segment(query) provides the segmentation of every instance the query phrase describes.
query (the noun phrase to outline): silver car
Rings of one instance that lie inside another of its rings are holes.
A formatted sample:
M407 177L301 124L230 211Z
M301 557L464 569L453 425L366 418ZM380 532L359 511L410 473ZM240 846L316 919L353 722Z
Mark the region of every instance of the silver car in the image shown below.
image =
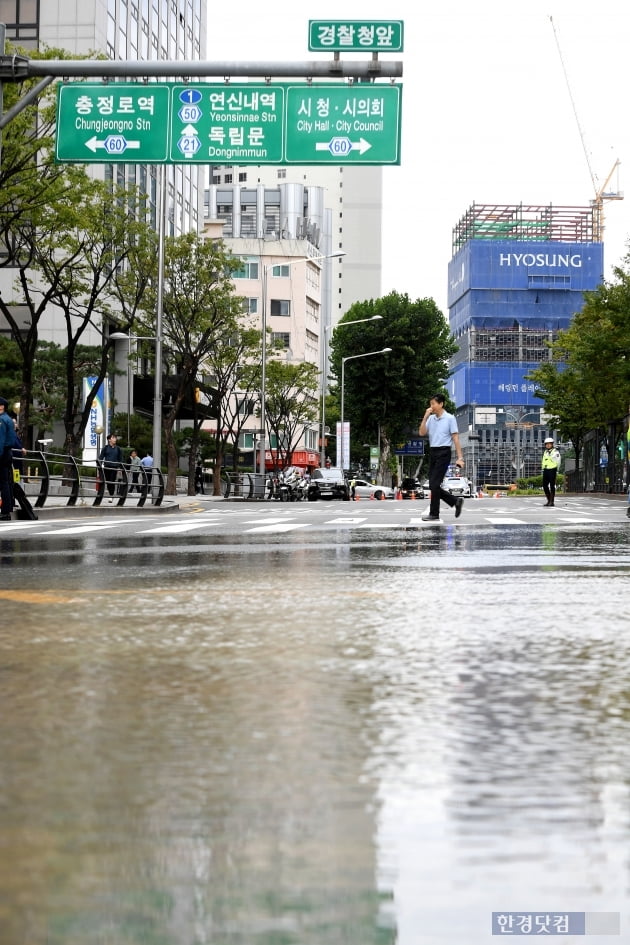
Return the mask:
M393 499L396 493L392 487L381 484L376 484L370 483L366 480L355 477L355 496L361 499L365 498L369 499L373 497L376 501L383 498L388 499ZM352 483L352 478L349 483Z

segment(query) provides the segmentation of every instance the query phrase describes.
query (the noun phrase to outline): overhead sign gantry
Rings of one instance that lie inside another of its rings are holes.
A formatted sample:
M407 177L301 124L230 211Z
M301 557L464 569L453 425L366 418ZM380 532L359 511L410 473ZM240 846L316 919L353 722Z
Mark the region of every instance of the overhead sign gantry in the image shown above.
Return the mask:
M115 83L106 85L80 82L59 84L55 160L73 163L134 163L295 164L400 164L400 133L401 85L382 84L232 83Z

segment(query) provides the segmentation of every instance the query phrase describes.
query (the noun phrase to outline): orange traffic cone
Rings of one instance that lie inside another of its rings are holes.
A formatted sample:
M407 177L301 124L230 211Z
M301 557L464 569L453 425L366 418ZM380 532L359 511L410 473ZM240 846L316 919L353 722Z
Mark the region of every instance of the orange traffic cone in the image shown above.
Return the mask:
M416 498L416 494L413 490L410 495L410 499L413 500L417 499Z
M398 500L402 500L402 492L399 488L396 492L396 499Z
M370 500L374 500L374 495L373 492L370 496Z
M386 497L385 497L384 493L381 493L380 498L380 500L385 500Z

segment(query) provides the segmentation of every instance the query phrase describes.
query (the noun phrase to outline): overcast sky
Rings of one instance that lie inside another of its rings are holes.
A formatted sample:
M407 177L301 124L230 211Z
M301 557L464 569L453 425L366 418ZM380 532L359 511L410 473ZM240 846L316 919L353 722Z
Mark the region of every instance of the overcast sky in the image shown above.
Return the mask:
M313 7L290 0L243 0L217 7L217 21L211 17L208 59L245 61L330 59L330 55L308 52L308 19L403 19L405 24L405 52L382 57L403 59L402 164L384 169L383 294L395 289L416 298L430 296L446 311L447 266L451 255L451 229L472 203L587 205L595 193L550 21L553 16L593 172L600 187L618 157L622 164L607 190L628 189L628 200L606 203L605 274L625 256L630 227L630 77L627 63L630 40L630 4L625 0L548 0L476 0L442 0L388 5L370 0L323 1ZM365 54L343 54L344 58L368 58Z

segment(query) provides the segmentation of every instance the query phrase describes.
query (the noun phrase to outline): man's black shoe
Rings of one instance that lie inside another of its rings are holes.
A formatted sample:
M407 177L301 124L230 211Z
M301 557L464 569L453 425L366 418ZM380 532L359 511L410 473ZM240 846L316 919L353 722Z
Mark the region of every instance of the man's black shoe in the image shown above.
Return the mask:
M461 514L463 507L464 500L461 497L456 500L455 505L455 518L458 518Z
M5 515L0 515L0 521L11 521L11 515L9 514L3 514Z
M437 516L429 514L426 514L422 516L422 521L440 521L440 520L439 516Z

